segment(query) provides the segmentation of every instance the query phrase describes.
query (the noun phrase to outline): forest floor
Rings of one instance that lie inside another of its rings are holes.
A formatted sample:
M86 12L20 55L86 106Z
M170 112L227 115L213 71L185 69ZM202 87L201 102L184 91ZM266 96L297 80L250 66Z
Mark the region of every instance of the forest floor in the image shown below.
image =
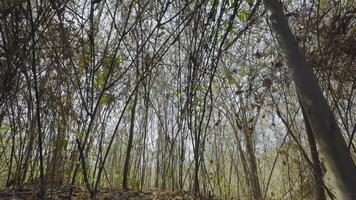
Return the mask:
M196 197L192 193L184 192L164 192L156 190L146 191L141 192L133 190L109 189L102 189L97 192L96 200L220 200L220 198L203 196ZM64 200L69 199L68 196L71 187L73 191L72 200L85 200L90 199L90 195L84 187L80 186L73 186L66 185L55 188L47 189L46 194L46 200ZM0 200L34 200L38 199L38 187L30 186L21 188L13 189L0 190Z

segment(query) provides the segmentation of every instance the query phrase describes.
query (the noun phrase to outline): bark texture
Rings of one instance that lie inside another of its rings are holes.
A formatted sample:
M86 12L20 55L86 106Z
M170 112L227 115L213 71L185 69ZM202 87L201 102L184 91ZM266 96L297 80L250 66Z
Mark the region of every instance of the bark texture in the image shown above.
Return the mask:
M349 200L356 199L356 167L349 153L343 137L335 119L323 95L316 78L311 68L307 63L305 58L298 46L297 42L288 25L287 20L283 13L281 4L276 0L263 0L266 9L270 20L272 30L274 33L281 51L287 64L288 65L298 93L300 97L300 101L305 111L307 118L320 150L321 156L325 162L329 173L330 173L337 189L336 195L338 199Z

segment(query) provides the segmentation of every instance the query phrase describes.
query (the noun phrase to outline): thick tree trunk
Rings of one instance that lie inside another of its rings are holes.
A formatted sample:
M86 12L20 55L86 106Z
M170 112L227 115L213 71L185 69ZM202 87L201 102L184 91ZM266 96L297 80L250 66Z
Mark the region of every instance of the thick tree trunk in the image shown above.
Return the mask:
M262 199L262 195L260 186L259 181L257 166L257 162L253 145L252 136L252 131L247 128L244 128L245 137L246 141L246 148L248 157L249 167L249 175L251 186L250 185L252 195L254 200L258 200Z
M65 136L65 130L64 130L67 124L66 123L65 116L63 115L58 123L58 126L56 139L55 146L48 170L47 175L48 179L48 183L52 185L53 186L58 186L62 184L64 176L63 165L62 160L63 162L63 155Z
M263 1L270 19L272 29L274 32L283 55L290 69L298 93L300 97L301 104L305 110L310 126L320 150L321 155L326 163L327 169L332 176L337 192L336 196L340 199L347 200L356 199L356 167L349 153L343 137L335 119L323 95L316 78L312 70L308 65L304 56L298 47L297 42L288 25L287 20L283 13L281 5L277 0L265 0Z
M248 186L249 194L250 195L252 196L252 192L250 179L250 175L248 169L247 161L242 148L241 143L242 142L238 142L238 150L240 157L241 162L242 164L242 168L244 173L243 174L245 184ZM246 186L244 186L242 187L243 193L245 196L246 194Z

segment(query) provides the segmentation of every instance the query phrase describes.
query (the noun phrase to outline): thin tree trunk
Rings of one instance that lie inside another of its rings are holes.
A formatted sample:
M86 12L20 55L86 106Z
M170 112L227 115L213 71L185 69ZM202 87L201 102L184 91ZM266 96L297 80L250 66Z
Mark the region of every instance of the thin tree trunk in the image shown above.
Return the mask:
M199 154L200 142L200 137L198 133L195 139L194 159L194 192L195 194L199 194L200 190L199 179L199 165L200 167L199 158L200 158Z
M40 170L40 189L39 198L41 199L45 199L45 192L46 192L44 180L44 173L43 152L43 147L42 142L43 138L42 133L40 113L40 96L38 88L37 72L36 65L36 43L35 36L36 32L33 18L31 2L32 1L28 0L27 5L30 17L31 34L32 50L32 58L31 67L33 75L34 83L35 98L36 106L37 129L38 133L38 147Z
M13 120L13 122L11 124L11 130L12 140L11 149L10 162L9 166L7 179L6 182L6 187L10 187L12 184L15 185L13 174L12 170L13 162L15 155L15 151L16 129L15 120ZM14 118L15 113L13 112L13 108L11 104L12 117Z
M132 148L133 139L134 129L135 118L137 101L138 101L138 92L136 91L132 107L131 114L130 125L129 136L126 154L124 165L123 176L123 180L122 185L123 189L128 189L128 183L129 167L130 155Z
M160 155L161 149L161 136L162 128L160 123L158 121L158 133L157 131L158 136L156 142L156 159L155 180L154 185L158 190L159 184L159 179L161 172L160 173L161 169Z
M144 189L145 179L146 161L146 141L148 125L148 113L149 109L148 98L148 94L145 98L144 104L145 104L144 124L143 139L142 162L141 178L140 185L140 190L142 191L143 187Z
M310 152L312 157L313 165L313 175L315 180L316 186L315 193L315 197L313 197L317 200L326 200L326 198L324 190L324 185L322 171L320 164L320 161L316 144L315 139L313 134L309 123L305 112L302 106L302 112L304 120L309 144Z
M180 144L180 150L179 167L179 188L181 192L184 188L183 175L183 171L185 155L185 145L184 132L182 132Z
M265 0L263 1L270 19L272 29L275 34L282 53L292 73L292 77L295 83L296 88L300 98L300 102L304 109L313 134L320 149L321 155L325 161L327 168L330 173L338 191L336 195L339 199L347 200L356 199L356 168L347 148L345 141L334 117L328 105L318 84L316 77L313 73L312 69L308 65L304 56L300 50L294 36L289 28L287 20L283 13L281 4L276 0Z

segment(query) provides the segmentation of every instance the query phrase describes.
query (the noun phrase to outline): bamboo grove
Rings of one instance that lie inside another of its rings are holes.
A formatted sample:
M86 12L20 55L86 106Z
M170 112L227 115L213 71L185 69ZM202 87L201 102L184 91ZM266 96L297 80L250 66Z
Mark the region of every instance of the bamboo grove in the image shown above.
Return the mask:
M355 155L356 109L356 75L355 2L351 0L286 1L267 0L20 0L0 0L0 188L12 188L36 184L42 197L49 188L61 185L83 185L94 199L99 188L117 188L141 190L183 191L234 199L354 199L356 187ZM323 127L324 119L331 124L330 135ZM321 99L313 101L314 93L308 96L313 87ZM291 46L282 39L287 38L299 45ZM306 71L299 72L299 66L307 64ZM315 81L309 82L309 77L315 77Z

